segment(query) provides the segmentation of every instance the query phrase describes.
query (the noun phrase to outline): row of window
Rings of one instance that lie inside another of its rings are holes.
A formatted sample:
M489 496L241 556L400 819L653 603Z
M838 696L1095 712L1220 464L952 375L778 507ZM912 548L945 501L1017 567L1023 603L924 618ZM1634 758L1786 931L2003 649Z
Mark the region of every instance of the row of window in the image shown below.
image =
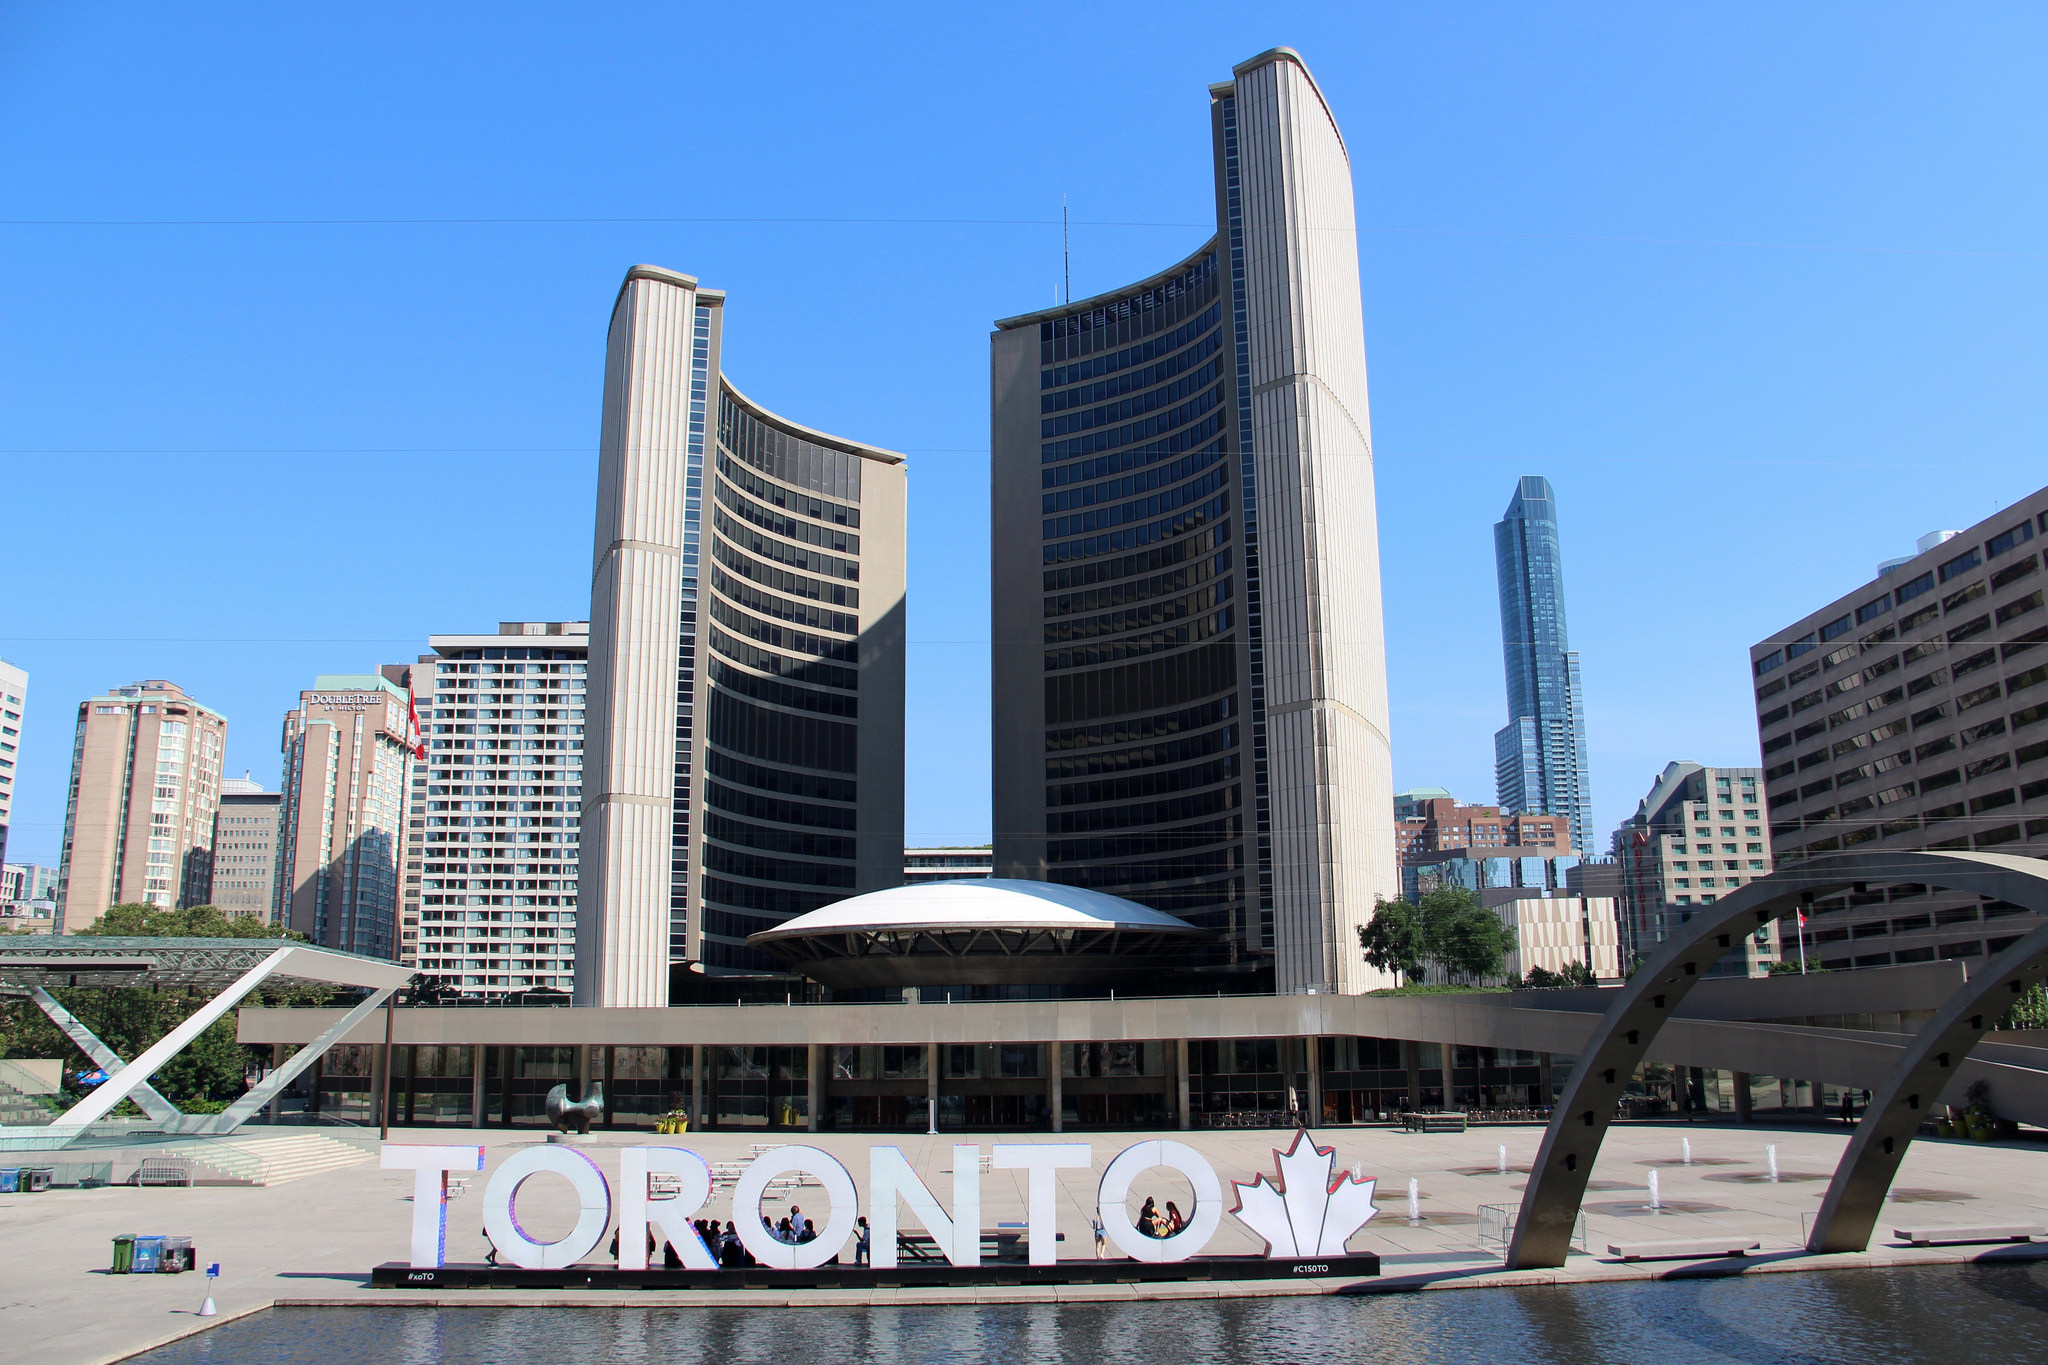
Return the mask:
M1041 510L1045 513L1055 513L1119 500L1181 481L1212 464L1227 453L1219 440L1178 460L1120 478L1069 486L1063 491L1042 493ZM1047 470L1047 487L1055 487L1050 478L1057 471ZM1076 469L1082 466L1065 466L1061 469Z
M1125 422L1176 403L1216 383L1220 370L1219 359L1212 358L1198 369L1160 387L1084 410L1045 418L1041 420L1041 436L1048 438L1093 430L1111 423ZM1136 439L1144 439L1182 425L1188 418L1184 416L1177 420L1169 419ZM1208 410L1206 404L1181 409L1189 415ZM1131 440L1116 440L1098 449L1130 444ZM1211 396L1211 402L1220 401L1220 392Z
M860 509L815 498L761 478L755 472L720 452L716 462L717 473L736 486L778 508L817 520L855 529L860 527Z
M1173 650L1228 632L1233 625L1233 609L1226 607L1210 615L1201 617L1180 626L1093 644L1077 645L1045 652L1045 665L1047 672L1093 666Z
M1062 725L1099 720L1130 713L1160 711L1211 698L1237 685L1237 651L1233 640L1222 640L1167 658L1142 661L1115 668L1046 679L1045 716L1048 725Z
M1048 540L1117 526L1152 517L1199 500L1227 485L1229 469L1214 468L1202 477L1150 497L1099 509L1045 519L1042 523L1042 535Z
M1226 490L1205 504L1144 525L1070 541L1045 545L1042 550L1042 561L1047 564L1055 564L1133 549L1186 535L1228 515L1231 494Z
M728 541L750 553L807 573L858 582L860 576L858 562L816 550L807 550L768 537L728 515L722 508L714 507L714 528Z
M861 456L825 446L771 426L740 405L729 392L721 389L717 441L725 450L777 481L855 504L861 500Z
M1087 617L1050 621L1043 627L1046 645L1057 645L1140 629L1162 626L1217 607L1229 601L1233 595L1231 579L1223 578L1182 596Z
M840 583L831 583L785 571L749 558L721 539L713 538L713 551L716 561L740 576L782 593L843 607L859 608L859 588Z
M765 710L721 690L711 695L708 739L728 751L776 764L847 773L858 771L858 726L777 711Z
M1206 733L1131 748L1085 753L1080 755L1046 759L1046 777L1048 781L1062 781L1079 777L1104 775L1186 762L1236 748L1238 743L1238 726L1227 725Z
M1088 749L1155 739L1205 728L1236 716L1238 703L1235 693L1230 693L1201 705L1153 715L1131 717L1096 725L1049 730L1046 737L1046 749L1051 752L1073 749Z
M1221 335L1211 332L1194 345L1155 364L1138 369L1125 370L1109 379L1045 394L1041 401L1041 413L1056 413L1152 388L1184 373L1215 354L1221 347ZM1205 316L1220 317L1220 309L1212 309Z
M1223 399L1220 383L1157 415L1112 428L1041 443L1041 461L1046 464L1082 457L1176 434L1189 447L1212 438L1221 428L1220 415L1214 411ZM1081 420L1062 418L1045 423L1049 426ZM1189 427L1205 414L1211 414L1206 422Z
M1230 526L1226 521L1208 527L1198 533L1146 551L1117 558L1043 571L1043 585L1046 592L1066 592L1137 575L1151 573L1194 559L1228 543Z
M728 575L722 569L713 566L713 587L732 602L768 616L817 629L852 636L859 635L859 622L857 616L774 596Z
M1041 344L1047 348L1043 364L1075 358L1144 336L1177 322L1215 297L1220 282L1217 255L1210 250L1162 283L1095 307L1040 323Z
M1067 835L1196 819L1239 808L1242 804L1242 786L1231 785L1188 796L1102 808L1048 813L1047 834Z
M859 698L836 692L822 692L743 672L714 657L709 673L713 685L772 704L847 718L857 718Z
M1063 784L1047 787L1047 806L1052 807L1130 801L1208 787L1237 778L1240 773L1239 755L1232 753L1217 759L1190 767L1159 770L1129 776Z
M858 555L860 550L859 536L854 532L791 517L743 496L721 479L714 479L714 496L719 504L766 531L789 540L798 541L841 554Z
M748 668L810 685L856 690L858 685L857 669L821 662L793 660L769 653L751 644L728 635L713 625L707 628L707 641L714 651Z

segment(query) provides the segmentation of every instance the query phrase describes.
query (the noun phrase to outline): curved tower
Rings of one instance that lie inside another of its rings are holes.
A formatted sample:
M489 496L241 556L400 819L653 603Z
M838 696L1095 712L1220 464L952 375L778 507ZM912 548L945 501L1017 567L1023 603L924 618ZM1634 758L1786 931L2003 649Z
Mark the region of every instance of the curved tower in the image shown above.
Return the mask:
M1350 164L1331 110L1298 54L1277 48L1235 68L1231 82L1210 87L1218 234L1181 263L1123 290L998 323L992 341L995 860L997 877L1044 879L1112 891L1220 932L1212 970L1281 991L1367 989L1384 983L1361 959L1356 930L1371 917L1375 895L1398 895L1374 485Z
M901 455L793 424L744 397L719 372L724 296L679 273L643 265L629 271L614 308L607 359L593 578L576 967L576 1003L609 1006L667 1005L672 968L692 963L711 973L785 970L780 962L745 946L746 937L834 900L899 884L902 873L905 475Z

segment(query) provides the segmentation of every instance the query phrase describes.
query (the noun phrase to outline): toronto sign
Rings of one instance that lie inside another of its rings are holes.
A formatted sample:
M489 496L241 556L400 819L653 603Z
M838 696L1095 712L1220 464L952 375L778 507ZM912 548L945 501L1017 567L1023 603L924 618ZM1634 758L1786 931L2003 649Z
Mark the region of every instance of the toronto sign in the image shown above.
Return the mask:
M379 1267L372 1282L381 1287L453 1287L524 1283L741 1283L805 1271L810 1282L852 1283L877 1277L947 1283L983 1268L982 1171L1018 1171L1024 1175L1029 1279L1099 1277L1085 1269L1119 1262L1059 1260L1059 1172L1093 1168L1096 1152L1087 1142L997 1143L984 1159L981 1144L954 1144L949 1205L943 1203L895 1144L869 1147L865 1200L852 1172L829 1152L806 1144L769 1148L744 1167L731 1186L731 1224L755 1265L744 1273L722 1264L693 1223L713 1200L713 1171L701 1154L680 1145L636 1145L616 1149L616 1190L596 1160L574 1146L550 1143L525 1146L499 1165L482 1191L482 1222L500 1265L456 1267L447 1259L447 1211L451 1176L482 1171L486 1149L480 1145L384 1145L381 1165L415 1172L410 1260ZM1231 1183L1234 1199L1227 1212L1265 1244L1259 1257L1202 1257L1207 1273L1248 1276L1377 1274L1377 1256L1350 1254L1346 1244L1374 1214L1374 1180L1338 1169L1335 1152L1301 1130L1286 1151L1274 1150L1274 1171ZM1103 1239L1126 1259L1121 1278L1184 1278L1218 1231L1225 1213L1223 1183L1204 1155L1183 1142L1153 1138L1124 1147L1101 1170L1093 1206ZM1180 1175L1193 1191L1193 1208L1181 1227L1163 1236L1141 1230L1128 1211L1130 1189L1148 1172L1163 1169ZM520 1223L517 1202L526 1183L544 1177L566 1180L579 1210L573 1228L556 1240L540 1240ZM768 1189L815 1184L824 1210L813 1239L794 1243L778 1238L761 1216ZM904 1214L925 1230L921 1245L937 1251L922 1264L898 1263ZM870 1222L871 1265L848 1267L841 1263L863 1211ZM616 1266L589 1265L617 1217ZM682 1269L663 1271L649 1264L651 1251L665 1243Z

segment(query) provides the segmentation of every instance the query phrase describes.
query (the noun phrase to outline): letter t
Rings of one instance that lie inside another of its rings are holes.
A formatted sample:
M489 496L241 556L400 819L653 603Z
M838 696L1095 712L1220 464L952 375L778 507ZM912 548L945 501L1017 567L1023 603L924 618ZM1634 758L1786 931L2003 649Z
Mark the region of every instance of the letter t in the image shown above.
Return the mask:
M1027 1210L1030 1265L1056 1265L1058 1254L1056 1217L1057 1195L1057 1168L1086 1168L1092 1164L1092 1148L1086 1143L1032 1144L997 1144L992 1145L991 1167L998 1169L1021 1169L1029 1171Z
M460 1145L440 1146L385 1144L381 1149L381 1167L385 1169L410 1169L416 1171L410 1264L415 1268L437 1268L444 1264L446 1219L447 1179L449 1171L481 1171L484 1163L484 1147Z

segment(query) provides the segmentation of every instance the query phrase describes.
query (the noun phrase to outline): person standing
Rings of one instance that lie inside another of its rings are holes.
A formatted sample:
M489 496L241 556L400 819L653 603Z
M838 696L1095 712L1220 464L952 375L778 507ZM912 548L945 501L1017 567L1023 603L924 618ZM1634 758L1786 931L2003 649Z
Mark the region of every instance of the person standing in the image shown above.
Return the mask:
M856 1217L856 1235L855 1262L856 1266L867 1266L871 1264L871 1229L865 1216Z
M1091 1219L1095 1259L1104 1259L1107 1251L1107 1240L1105 1223L1097 1216Z

